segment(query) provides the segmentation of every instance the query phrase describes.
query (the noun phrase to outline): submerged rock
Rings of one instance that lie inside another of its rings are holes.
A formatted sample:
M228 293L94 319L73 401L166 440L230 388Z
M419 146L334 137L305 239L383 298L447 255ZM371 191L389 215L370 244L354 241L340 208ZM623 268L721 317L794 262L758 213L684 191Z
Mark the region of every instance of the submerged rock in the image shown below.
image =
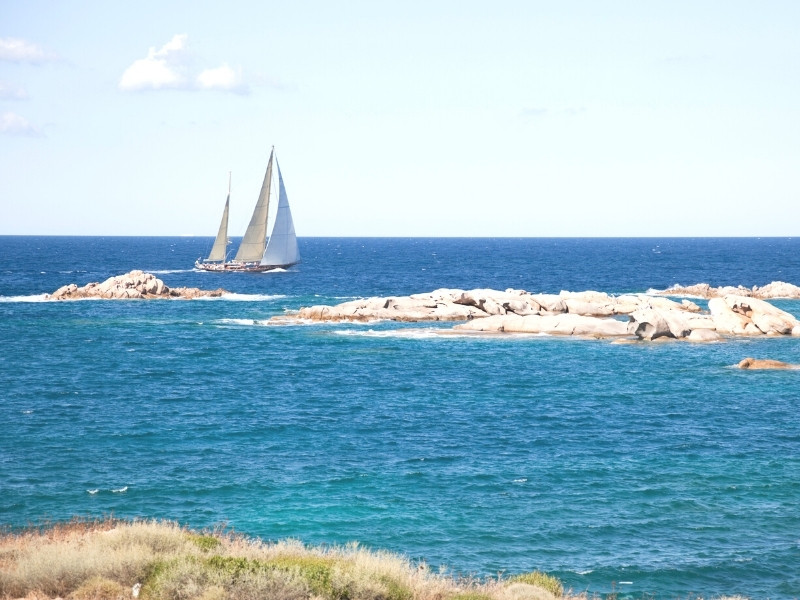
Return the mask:
M793 364L771 359L757 359L750 357L744 359L737 364L737 367L741 369L800 369L800 365Z
M92 298L109 299L146 299L163 298L189 299L201 297L218 297L227 292L220 288L216 290L204 290L184 287L170 288L152 274L137 269L128 273L110 278L101 283L93 282L80 287L73 283L63 286L47 297L53 300L67 300Z

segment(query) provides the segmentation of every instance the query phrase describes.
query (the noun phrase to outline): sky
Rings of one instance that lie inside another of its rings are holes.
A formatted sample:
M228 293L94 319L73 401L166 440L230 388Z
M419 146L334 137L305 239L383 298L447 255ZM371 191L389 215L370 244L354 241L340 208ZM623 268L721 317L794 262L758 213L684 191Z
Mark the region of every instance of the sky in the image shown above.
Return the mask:
M0 235L215 235L232 172L230 235L242 235L258 195L271 147L275 147L299 236L650 236L796 236L800 221L800 1L539 1L311 1L109 1L0 0Z

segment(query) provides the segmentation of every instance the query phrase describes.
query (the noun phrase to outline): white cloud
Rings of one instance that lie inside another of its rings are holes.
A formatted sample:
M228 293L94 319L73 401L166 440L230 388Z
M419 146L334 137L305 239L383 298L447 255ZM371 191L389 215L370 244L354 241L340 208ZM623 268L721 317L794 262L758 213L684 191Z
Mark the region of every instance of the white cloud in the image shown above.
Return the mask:
M10 84L0 81L0 99L7 100L24 100L28 98L28 94L23 88L15 87Z
M196 80L199 87L203 89L211 89L242 92L246 91L246 87L242 84L241 69L235 70L226 63L219 67L205 70L198 75Z
M15 135L40 136L43 135L41 131L29 123L27 119L15 113L9 112L5 112L0 117L0 134Z
M151 47L146 58L137 60L125 70L119 83L119 88L126 91L133 91L149 89L178 89L186 87L189 81L185 75L186 68L185 64L184 47L188 36L184 34L177 34L159 50Z
M219 90L246 93L247 88L242 82L241 68L235 69L224 63L221 67L205 69L195 76L191 71L187 53L185 48L188 35L179 33L157 51L153 46L149 50L146 58L137 60L124 71L119 83L119 89L128 91L171 89L194 90Z
M38 64L59 59L56 55L45 50L37 45L18 38L0 38L0 60L15 62L25 62Z

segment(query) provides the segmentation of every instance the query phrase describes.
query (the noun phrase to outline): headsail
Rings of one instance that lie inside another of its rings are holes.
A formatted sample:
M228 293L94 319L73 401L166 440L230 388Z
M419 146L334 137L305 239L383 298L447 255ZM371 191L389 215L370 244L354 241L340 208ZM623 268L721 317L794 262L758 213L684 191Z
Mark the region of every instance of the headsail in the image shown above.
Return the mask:
M275 162L277 168L279 184L279 201L274 225L261 264L268 266L287 266L297 263L300 259L295 230L286 192L277 158Z
M236 262L257 262L261 260L265 250L267 230L267 221L272 173L273 158L274 150L271 152L267 169L258 200L251 218L234 260Z
M209 255L206 260L209 261L225 261L228 242L228 233L227 235L230 196L231 176L229 171L229 178L228 193L219 229L213 246Z

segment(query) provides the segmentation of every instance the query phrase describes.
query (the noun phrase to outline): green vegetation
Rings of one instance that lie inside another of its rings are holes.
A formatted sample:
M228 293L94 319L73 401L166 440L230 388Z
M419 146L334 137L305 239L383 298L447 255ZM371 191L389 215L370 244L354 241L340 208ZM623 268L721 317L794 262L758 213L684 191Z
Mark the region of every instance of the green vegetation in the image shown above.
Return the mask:
M334 548L312 548L293 540L267 544L259 540L222 532L195 532L169 522L104 520L100 521L76 521L0 535L0 598L93 600L298 600L552 600L554 587L545 588L521 579L511 585L509 580L464 580L429 571L425 565L418 565L391 553L361 549L356 544Z
M537 571L520 574L510 578L509 582L514 583L522 583L545 589L557 597L561 597L564 591L562 582L558 579L550 575Z
M79 521L0 534L0 599L44 600L58 598L69 600L559 600L586 600L588 596L565 593L561 582L555 577L536 571L510 577L484 580L462 579L430 571L425 564L418 565L389 552L365 550L354 544L335 548L313 548L292 540L266 544L259 540L220 531L212 533L191 531L169 522L108 520L100 521Z

